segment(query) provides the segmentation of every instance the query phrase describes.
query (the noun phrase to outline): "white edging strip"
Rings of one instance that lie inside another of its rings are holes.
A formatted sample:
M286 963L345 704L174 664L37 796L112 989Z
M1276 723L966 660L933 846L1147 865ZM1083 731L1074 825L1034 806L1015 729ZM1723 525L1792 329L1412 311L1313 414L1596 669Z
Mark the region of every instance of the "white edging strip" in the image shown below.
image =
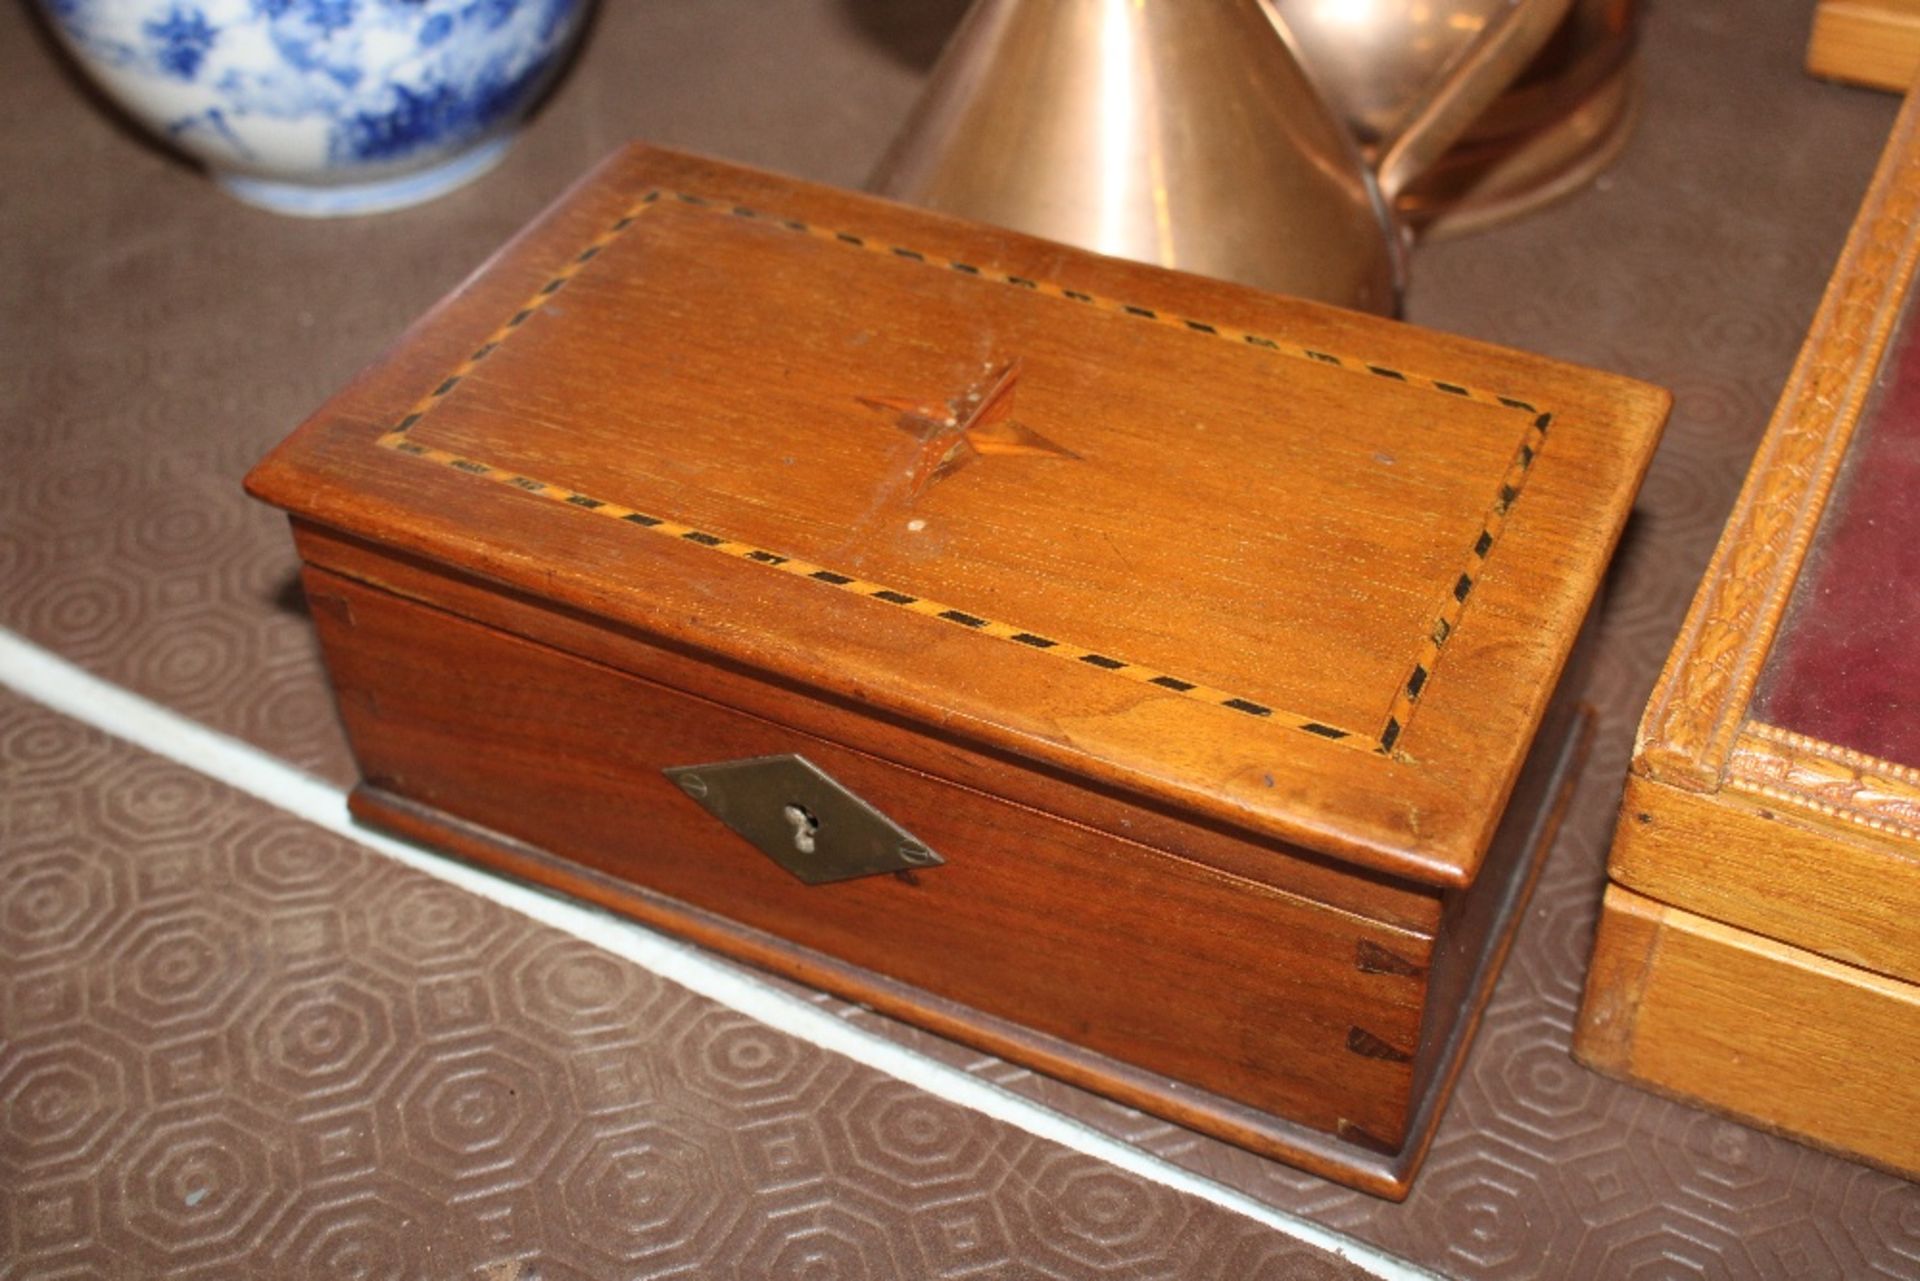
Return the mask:
M1266 1225L1279 1233L1337 1255L1352 1265L1387 1281L1432 1279L1436 1275L1306 1219L1272 1207L993 1084L864 1030L810 1003L781 992L687 944L586 906L556 897L363 827L350 819L345 792L255 748L100 678L5 629L0 629L0 686L139 747L232 786L266 803L456 886L612 952L664 978L810 1044L848 1057L945 1100Z

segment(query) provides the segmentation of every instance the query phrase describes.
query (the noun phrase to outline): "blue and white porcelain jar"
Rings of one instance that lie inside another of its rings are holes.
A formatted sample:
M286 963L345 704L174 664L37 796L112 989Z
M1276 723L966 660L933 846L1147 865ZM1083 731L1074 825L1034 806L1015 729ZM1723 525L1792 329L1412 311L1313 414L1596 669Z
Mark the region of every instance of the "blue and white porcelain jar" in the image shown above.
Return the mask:
M480 175L500 159L523 116L559 69L583 22L590 0L38 0L84 68L122 106L173 145L204 162L220 183L241 199L282 212L315 216L374 212L429 200Z

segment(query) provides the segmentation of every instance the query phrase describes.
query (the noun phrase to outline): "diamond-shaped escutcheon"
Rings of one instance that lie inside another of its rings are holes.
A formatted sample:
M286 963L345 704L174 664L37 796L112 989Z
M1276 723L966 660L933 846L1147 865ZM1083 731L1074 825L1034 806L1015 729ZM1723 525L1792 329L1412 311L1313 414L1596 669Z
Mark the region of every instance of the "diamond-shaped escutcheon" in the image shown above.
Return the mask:
M933 867L945 862L924 843L799 754L789 754L666 768L663 772L704 809L805 883L821 884L870 875Z

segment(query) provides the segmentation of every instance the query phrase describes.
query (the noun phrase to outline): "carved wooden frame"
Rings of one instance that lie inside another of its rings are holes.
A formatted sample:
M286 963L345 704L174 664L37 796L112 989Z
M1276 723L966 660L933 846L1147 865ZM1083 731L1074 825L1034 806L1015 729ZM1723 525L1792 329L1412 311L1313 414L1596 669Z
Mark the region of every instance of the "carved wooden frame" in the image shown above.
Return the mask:
M1736 791L1794 807L1819 820L1920 840L1920 771L1766 724L1750 714L1755 689L1912 283L1920 251L1920 112L1912 100L1900 117L1712 560L1641 723L1635 758L1636 774L1690 792Z
M1574 1047L1577 1060L1602 1072L1911 1178L1920 1172L1910 1119L1914 1094L1876 1069L1905 1050L1920 989L1920 943L1910 924L1920 905L1920 770L1769 723L1754 713L1756 691L1908 298L1920 255L1920 99L1917 94L1902 112L1700 589L1645 714L1609 861L1609 878Z

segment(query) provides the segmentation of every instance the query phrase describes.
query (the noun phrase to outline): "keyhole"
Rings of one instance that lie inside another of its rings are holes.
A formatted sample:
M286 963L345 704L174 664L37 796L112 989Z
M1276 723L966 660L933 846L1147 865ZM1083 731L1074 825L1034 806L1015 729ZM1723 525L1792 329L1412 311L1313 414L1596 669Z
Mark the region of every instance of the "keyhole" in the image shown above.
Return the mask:
M782 813L793 829L793 839L796 850L804 854L814 854L816 846L816 836L819 826L817 818L803 806L797 803L787 803Z

